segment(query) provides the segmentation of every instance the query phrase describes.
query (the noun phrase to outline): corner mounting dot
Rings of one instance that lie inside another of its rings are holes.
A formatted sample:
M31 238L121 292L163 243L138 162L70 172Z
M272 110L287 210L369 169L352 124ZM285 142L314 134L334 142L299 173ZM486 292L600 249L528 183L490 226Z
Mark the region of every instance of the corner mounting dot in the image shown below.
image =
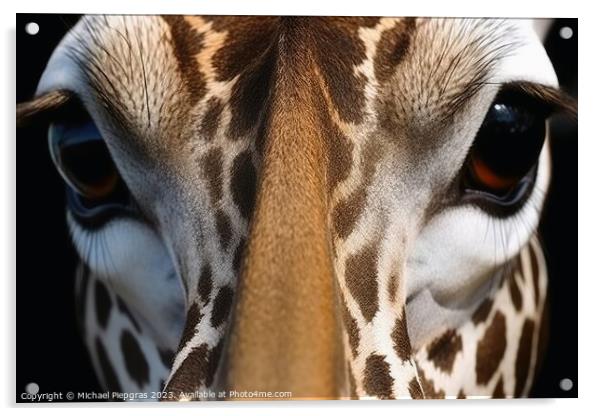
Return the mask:
M25 391L29 394L34 395L38 393L39 391L39 385L36 383L32 382L28 384L27 384L25 388Z
M568 40L572 38L573 36L573 31L571 27L565 26L559 30L559 36L563 39Z
M560 388L564 391L568 391L572 390L573 386L573 383L571 379L569 378L565 378L561 380L559 384Z
M25 29L26 33L33 36L34 35L38 34L40 28L38 24L34 22L30 22L25 25Z

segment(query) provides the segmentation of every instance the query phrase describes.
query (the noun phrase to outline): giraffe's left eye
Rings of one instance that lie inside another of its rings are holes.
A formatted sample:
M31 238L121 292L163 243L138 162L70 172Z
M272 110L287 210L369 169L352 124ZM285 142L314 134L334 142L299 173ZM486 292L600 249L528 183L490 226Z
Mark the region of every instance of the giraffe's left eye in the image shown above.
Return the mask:
M469 199L486 200L497 205L506 206L516 205L527 196L534 183L538 160L546 135L546 112L536 103L521 95L501 93L490 108L476 137L467 159L462 183L465 196Z
M127 210L131 203L130 195L114 163L103 138L92 120L82 108L65 118L52 122L49 127L49 142L50 152L54 163L67 185L68 207L75 218L86 225L97 225L116 213Z

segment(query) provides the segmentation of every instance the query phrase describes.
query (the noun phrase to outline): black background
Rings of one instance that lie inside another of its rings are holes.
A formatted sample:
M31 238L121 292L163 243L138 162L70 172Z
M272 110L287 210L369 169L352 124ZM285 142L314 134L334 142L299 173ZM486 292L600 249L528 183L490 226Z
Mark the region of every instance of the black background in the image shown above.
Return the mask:
M47 150L46 126L35 126L17 130L17 248L17 299L16 382L17 402L27 383L34 382L40 386L40 392L77 392L100 391L86 350L76 327L74 299L74 272L76 257L67 232L64 207L64 185L53 166ZM552 121L553 178L549 197L540 228L549 268L550 332L549 345L542 370L532 389L532 397L577 397L577 124L558 117ZM17 41L16 84L17 103L32 97L40 76L51 53L67 30L77 21L79 15L39 15L17 14ZM577 96L577 19L557 19L545 44L562 86L573 95ZM29 21L39 23L40 31L36 36L26 35L25 26ZM559 381L569 377L575 385L568 393L560 389ZM572 27L573 37L567 41L559 36L559 29L565 26Z

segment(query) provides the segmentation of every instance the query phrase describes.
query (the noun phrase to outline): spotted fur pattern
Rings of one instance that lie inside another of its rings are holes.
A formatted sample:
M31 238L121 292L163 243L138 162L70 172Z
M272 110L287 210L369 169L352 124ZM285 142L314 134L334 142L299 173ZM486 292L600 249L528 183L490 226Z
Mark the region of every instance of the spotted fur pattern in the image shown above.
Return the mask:
M505 255L472 264L481 269L466 272L454 290L431 288L434 302L461 317L416 329L429 306L406 307L431 289L416 287L417 248L425 227L450 209L456 177L480 123L501 82L498 77L504 62L522 46L520 25L509 21L394 18L319 18L162 16L100 17L85 18L64 42L63 51L84 81L78 88L55 81L51 64L38 92L66 87L77 90L102 131L111 152L144 217L141 226L155 230L162 255L173 265L170 273L156 277L161 282L176 274L182 286L168 285L165 293L182 297L182 316L174 320L144 316L157 305L145 299L144 291L130 291L138 311L120 297L129 280L80 266L78 292L85 339L102 382L109 390L146 391L163 388L178 400L186 393L223 389L272 391L291 390L295 398L374 397L381 398L502 397L526 395L535 375L546 290L545 262L535 239L531 237L544 196L533 197L526 234L508 238ZM160 333L171 321L182 330L179 339ZM81 227L70 217L73 235ZM540 174L543 188L547 173L542 166Z

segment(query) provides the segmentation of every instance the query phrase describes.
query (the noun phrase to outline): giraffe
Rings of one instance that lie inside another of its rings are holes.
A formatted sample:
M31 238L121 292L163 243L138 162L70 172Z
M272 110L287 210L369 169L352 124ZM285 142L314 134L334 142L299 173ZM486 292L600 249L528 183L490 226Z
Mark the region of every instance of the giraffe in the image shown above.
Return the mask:
M528 394L545 344L547 266L535 232L550 178L550 161L545 120L555 110L576 114L575 106L562 92L531 20L330 17L172 16L85 16L70 30L50 58L34 99L17 107L18 124L49 122L50 153L67 186L67 222L82 263L75 272L79 321L98 377L109 392L146 392L148 400L245 399L245 392L259 392L261 398L410 398L521 397Z

